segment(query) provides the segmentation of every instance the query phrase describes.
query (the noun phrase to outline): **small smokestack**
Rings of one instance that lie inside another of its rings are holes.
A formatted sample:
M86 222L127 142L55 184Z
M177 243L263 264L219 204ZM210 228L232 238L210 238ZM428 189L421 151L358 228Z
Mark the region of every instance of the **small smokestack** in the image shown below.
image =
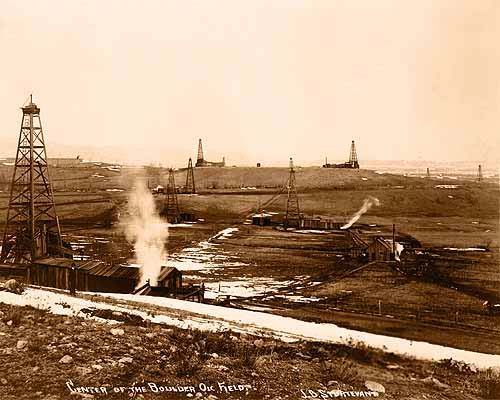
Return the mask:
M396 255L396 251L395 236L395 224L393 224L392 227L393 227L392 232L392 253L395 260Z

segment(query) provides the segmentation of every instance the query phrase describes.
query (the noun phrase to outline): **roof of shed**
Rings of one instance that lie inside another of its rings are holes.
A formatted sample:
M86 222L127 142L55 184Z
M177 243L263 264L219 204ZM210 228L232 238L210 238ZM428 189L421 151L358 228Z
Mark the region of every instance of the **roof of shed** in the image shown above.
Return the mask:
M161 271L158 277L158 281L161 281L165 279L175 271L180 273L180 272L177 268L173 267L162 267Z
M133 279L138 279L139 273L139 268L135 267L119 265L110 265L98 260L91 260L77 261L66 258L45 258L34 261L35 265L54 266L62 268L70 268L74 265L79 270L85 271L91 275L120 278Z

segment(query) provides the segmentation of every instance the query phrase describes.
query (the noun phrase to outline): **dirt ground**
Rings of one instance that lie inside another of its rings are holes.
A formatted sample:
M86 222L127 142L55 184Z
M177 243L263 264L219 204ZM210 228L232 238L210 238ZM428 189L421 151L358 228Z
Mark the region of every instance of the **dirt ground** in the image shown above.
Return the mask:
M359 344L333 345L303 342L288 344L275 340L258 338L233 332L205 333L149 324L139 320L127 320L123 314L99 317L126 320L122 325L111 325L81 318L56 316L31 307L17 307L0 304L0 351L2 359L0 366L0 384L1 398L6 400L23 399L65 400L70 398L107 399L173 399L189 397L211 399L273 399L334 398L336 391L354 392L365 391L375 383L385 390L384 399L472 399L494 394L498 387L492 372L474 373L464 366L446 361L434 363L411 360L372 349Z

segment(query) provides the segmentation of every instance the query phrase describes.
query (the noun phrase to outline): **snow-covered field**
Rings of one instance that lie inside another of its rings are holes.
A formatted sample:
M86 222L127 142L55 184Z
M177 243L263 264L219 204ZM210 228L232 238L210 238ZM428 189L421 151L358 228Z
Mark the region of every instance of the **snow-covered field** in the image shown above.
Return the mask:
M350 340L362 342L370 346L392 352L422 359L439 360L449 358L475 365L480 368L500 367L500 355L487 354L468 351L433 344L374 334L342 328L330 323L315 323L249 310L234 309L167 298L128 295L124 294L100 294L93 301L71 296L62 291L49 291L28 287L21 296L7 292L0 292L0 302L22 306L27 305L48 310L54 314L67 315L85 315L80 312L82 308L98 308L138 315L155 323L177 326L181 328L195 328L203 330L216 331L230 330L260 335L264 334L290 341L301 339L327 342L344 343ZM112 299L120 305L107 304L105 299ZM154 317L147 311L151 306L155 306Z

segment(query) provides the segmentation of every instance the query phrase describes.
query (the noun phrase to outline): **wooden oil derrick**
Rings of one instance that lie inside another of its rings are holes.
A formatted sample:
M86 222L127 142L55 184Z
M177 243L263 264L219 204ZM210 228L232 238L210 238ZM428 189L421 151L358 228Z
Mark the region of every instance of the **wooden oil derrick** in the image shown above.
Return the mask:
M194 176L194 170L192 160L190 157L189 159L187 171L185 188L184 193L193 194L197 193L196 192Z
M171 167L169 170L168 182L166 190L166 200L162 215L166 217L169 223L177 223L181 222L181 218L180 213L178 202L177 192L174 175L174 171Z
M289 176L287 184L287 193L286 212L284 221L284 225L285 229L289 227L300 227L300 222L301 218L300 213L299 202L297 193L296 189L296 185L295 172L292 158L290 158Z
M40 116L40 108L34 103L30 94L30 103L22 108L23 114L13 175L11 183L9 204L0 257L0 262L27 263L44 256L61 254L62 248L60 229L58 218L56 213L52 187L50 182L46 151Z
M349 160L349 164L351 165L351 168L359 169L359 165L357 155L355 144L355 143L354 139L351 144Z
M196 166L199 167L204 165L204 159L202 143L202 139L200 137L199 141L197 159Z
M430 171L428 167L427 166L426 173L426 178L430 178Z
M477 181L480 182L483 180L482 167L480 163L478 166Z

